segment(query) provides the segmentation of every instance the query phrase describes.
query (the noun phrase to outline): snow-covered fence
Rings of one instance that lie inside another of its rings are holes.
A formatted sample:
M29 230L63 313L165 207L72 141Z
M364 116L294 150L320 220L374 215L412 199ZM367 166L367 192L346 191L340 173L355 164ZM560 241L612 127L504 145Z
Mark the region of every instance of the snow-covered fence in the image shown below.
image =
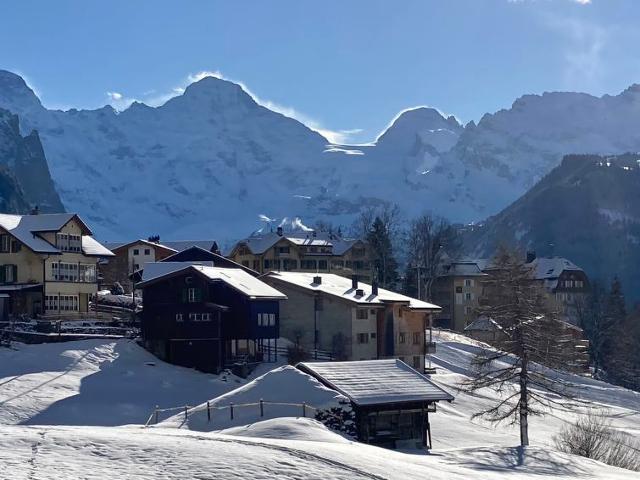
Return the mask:
M232 402L226 405L212 405L209 401L199 406L193 407L188 405L168 408L162 408L156 407L145 423L145 427L159 423L161 414L177 414L183 411L185 423L195 415L205 415L208 423L225 416L225 420L233 422L234 418L238 416L240 409L253 409L260 418L267 416L265 412L269 406L292 407L297 409L302 417L314 418L333 430L341 432L351 436L355 436L355 419L353 411L349 407L345 410L341 408L322 409L305 402L300 403L286 402L272 402L261 399L257 402L236 404Z
M295 407L300 408L301 417L314 417L316 412L320 411L320 409L307 403L271 402L260 399L258 402L235 404L232 402L227 405L220 406L212 405L209 401L202 405L194 407L187 405L178 407L162 408L156 407L145 424L145 428L150 425L159 423L160 413L184 412L185 420L195 414L206 414L209 422L216 416L215 411L228 411L229 420L234 420L234 412L242 408L256 408L261 418L265 416L265 405Z
M310 359L322 361L333 361L335 358L332 352L323 350L312 349L303 351L308 355ZM275 354L285 357L287 357L289 353L289 346L281 346L275 347L271 345L265 345L260 348L264 354L270 354L275 356Z

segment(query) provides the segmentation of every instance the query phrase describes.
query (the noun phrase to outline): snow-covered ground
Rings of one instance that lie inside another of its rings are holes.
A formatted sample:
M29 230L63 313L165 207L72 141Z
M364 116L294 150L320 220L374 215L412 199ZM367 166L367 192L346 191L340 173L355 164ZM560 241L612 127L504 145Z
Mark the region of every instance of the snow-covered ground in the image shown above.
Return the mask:
M42 345L15 345L16 350L0 349L0 478L66 479L71 478L308 478L341 479L373 478L402 479L425 478L543 478L562 477L614 479L637 478L638 474L611 468L595 462L554 452L551 447L553 435L576 414L559 410L531 421L531 446L521 456L516 429L507 425L493 426L469 419L472 413L496 400L495 392L483 392L473 395L456 392L456 385L469 373L469 362L477 345L466 337L444 332L438 334L438 352L433 359L439 373L432 378L457 396L452 404L441 403L432 420L434 451L429 455L394 452L355 443L330 431L314 420L303 418L277 418L259 422L258 409L248 410L234 426L213 433L203 418L188 423L167 421L151 428L141 427L155 406L198 405L207 400L244 402L257 399L299 402L309 386L316 389L317 397L308 402L334 402L334 396L286 367L264 376L273 365L263 365L248 380L206 374L163 363L131 341L94 340ZM616 427L635 435L640 435L640 394L590 379L574 376L582 398L609 412ZM298 382L291 396L277 386L279 375L285 385Z

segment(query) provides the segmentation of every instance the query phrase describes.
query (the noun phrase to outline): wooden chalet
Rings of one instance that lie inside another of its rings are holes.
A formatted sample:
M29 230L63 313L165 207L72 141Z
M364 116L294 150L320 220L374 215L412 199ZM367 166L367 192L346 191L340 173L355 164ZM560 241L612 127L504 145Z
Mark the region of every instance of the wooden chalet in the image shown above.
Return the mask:
M388 448L432 448L429 414L435 412L437 401L454 401L453 396L438 386L428 378L398 359L360 361L301 363L297 365L298 369L314 377L324 385L340 393L350 400L356 416L356 428L358 441Z
M160 358L168 362L209 372L218 372L223 368L239 363L247 364L271 359L270 354L265 359L262 352L274 350L263 347L276 343L279 336L279 301L286 299L285 295L239 268L226 268L179 262L159 262L145 264L142 281L137 287L143 291L142 334L144 346Z

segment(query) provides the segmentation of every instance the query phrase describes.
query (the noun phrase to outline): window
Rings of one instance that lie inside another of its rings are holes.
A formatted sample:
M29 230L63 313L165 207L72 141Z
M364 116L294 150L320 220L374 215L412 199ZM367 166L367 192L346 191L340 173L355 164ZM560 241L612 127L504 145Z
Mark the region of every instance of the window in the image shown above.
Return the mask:
M258 316L258 326L263 326L265 327L270 326L275 326L275 314L273 313L259 313Z
M370 338L373 339L377 338L376 337L376 333L374 332L373 332L370 334Z
M144 251L144 255L149 256L151 254L151 250L148 248L147 247Z
M356 309L356 318L361 320L365 320L369 318L369 314L368 309L364 309L360 308L362 309Z
M421 366L421 357L419 356L413 356L413 366L415 369L419 369Z
M10 251L10 236L6 234L2 234L4 235L0 235L0 252L7 253Z
M282 266L283 270L288 271L296 270L297 268L297 260L293 259L282 259Z
M205 313L189 313L189 319L190 321L199 322L207 322L211 320L211 314L207 312L203 312Z
M464 286L467 287L473 287L473 280L471 279L465 279L464 282Z
M316 260L310 260L305 259L301 260L300 265L302 270L316 270L317 268L317 264Z
M72 234L60 233L56 233L56 245L61 251L70 252L81 252L81 236Z
M415 345L419 345L421 342L421 337L422 337L420 332L414 332L413 335L413 344Z
M318 269L321 270L327 270L328 268L328 264L327 260L319 260L318 263Z
M57 296L51 295L47 295L45 298L45 310L52 311L78 311L79 307L78 296L70 295L61 295Z
M182 313L178 313L176 314L175 315L175 321L178 322L183 322L183 315Z
M11 240L11 251L12 253L16 253L21 251L21 245L22 245L19 241L15 240Z
M468 306L465 306L464 309L464 314L466 315L470 315L472 312L472 308Z
M133 249L133 255L135 256L139 255L139 249Z
M76 263L71 263L55 262L51 264L51 275L53 280L58 281L71 282L75 282L79 281L79 269L80 265Z
M282 254L289 254L290 252L290 247L288 246L282 246L276 248L277 253Z
M405 344L407 339L407 335L406 332L400 332L398 335L398 342L401 344Z
M367 333L358 333L357 336L357 343L360 344L368 344L369 342L369 334Z
M0 283L15 283L17 280L17 265L2 265L0 268Z
M260 264L259 260L253 260L253 270L258 271L260 268Z
M202 293L200 288L188 288L183 291L183 301L190 303L196 303L202 301Z
M473 298L473 294L469 292L468 292L466 293L465 294L465 301L471 301Z

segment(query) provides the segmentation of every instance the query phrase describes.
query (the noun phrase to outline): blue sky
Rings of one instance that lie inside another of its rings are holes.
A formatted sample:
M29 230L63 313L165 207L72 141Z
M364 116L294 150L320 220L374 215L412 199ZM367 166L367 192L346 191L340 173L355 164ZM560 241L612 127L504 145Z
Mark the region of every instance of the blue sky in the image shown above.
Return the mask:
M466 122L479 119L483 113L509 107L518 95L554 90L583 91L594 94L615 93L640 80L640 28L640 0L410 0L404 1L348 0L164 1L20 0L0 3L0 67L22 74L49 108L96 108L110 102L120 109L134 99L157 105L206 71L243 83L262 103L293 116L339 140L358 142L373 140L402 109L418 105L431 105Z

